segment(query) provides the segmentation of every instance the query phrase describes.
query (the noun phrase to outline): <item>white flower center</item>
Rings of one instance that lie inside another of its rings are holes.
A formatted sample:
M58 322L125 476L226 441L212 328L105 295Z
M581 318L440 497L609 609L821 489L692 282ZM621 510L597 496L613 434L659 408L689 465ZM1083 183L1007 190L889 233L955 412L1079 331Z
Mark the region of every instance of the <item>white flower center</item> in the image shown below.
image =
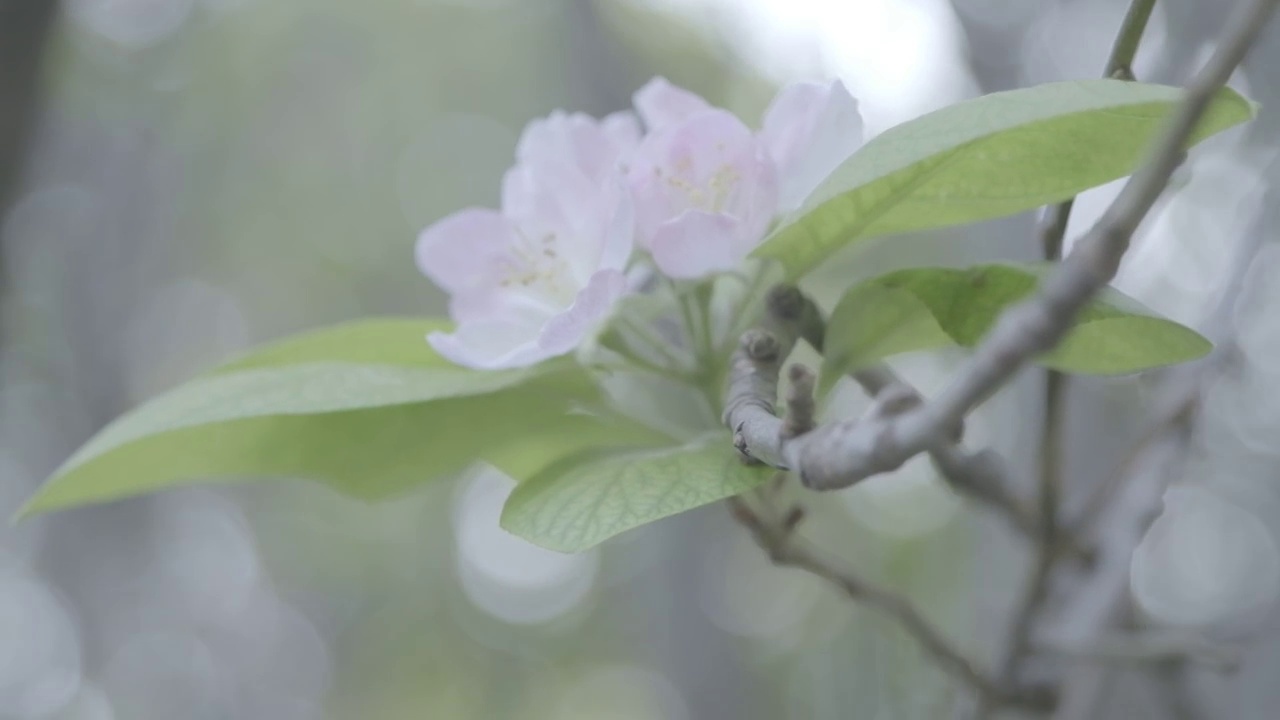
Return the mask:
M661 167L655 167L655 174L668 185L686 198L691 208L713 213L723 212L731 194L742 180L742 175L736 167L727 163L720 165L704 183L699 183L692 180L693 173L692 158L683 157L674 162L671 175L666 175Z
M561 253L556 233L549 233L536 237L530 237L523 232L519 232L519 242L510 249L508 254L500 259L501 287L534 297L558 309L566 308L572 304L579 289L570 265Z

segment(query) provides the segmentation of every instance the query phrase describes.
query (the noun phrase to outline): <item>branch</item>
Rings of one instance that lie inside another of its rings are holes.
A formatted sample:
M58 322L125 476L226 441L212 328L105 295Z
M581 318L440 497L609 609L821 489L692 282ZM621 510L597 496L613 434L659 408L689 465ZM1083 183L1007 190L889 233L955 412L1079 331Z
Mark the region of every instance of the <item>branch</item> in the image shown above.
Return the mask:
M1041 530L1034 567L1012 623L1003 673L1006 683L1015 681L1023 660L1031 650L1031 635L1049 599L1051 582L1056 569L1058 536L1065 533L1061 527L1060 508L1063 481L1062 474L1063 431L1067 375L1049 369L1045 374L1043 413L1039 451L1039 523ZM1104 77L1128 80L1136 78L1131 67L1156 0L1133 0L1122 22L1104 70ZM1044 259L1053 262L1061 261L1065 235L1074 203L1074 197L1050 208L1041 236Z
M1113 278L1134 232L1158 198L1181 159L1186 142L1211 101L1245 53L1276 0L1258 0L1191 84L1149 156L1113 203L1067 258L1049 275L1032 298L1005 311L954 381L933 400L906 411L890 412L878 403L866 418L829 424L786 443L777 435L777 419L757 403L729 403L725 417L739 447L746 455L780 468L796 470L807 487L824 490L847 487L872 475L895 470L916 454L938 447L965 415L1011 379L1032 358L1052 349L1070 328L1081 309ZM741 383L750 383L750 367L742 368L735 359L730 396L742 397Z
M753 508L740 496L730 498L728 502L733 518L751 532L753 538L775 564L804 570L839 588L850 600L872 607L885 614L901 626L939 666L942 670L970 687L982 701L1002 706L1018 706L1039 709L1047 708L1052 700L1039 690L1007 690L980 670L976 664L953 645L908 599L865 579L857 573L818 556L809 546L796 541L794 531L803 515L796 507L779 517L760 492L756 498L762 500L759 510Z
M1133 0L1121 24L1121 29L1114 44L1103 73L1104 77L1126 80L1131 80L1135 78L1132 66L1146 26L1157 0Z
M735 447L745 450L740 438L746 424L758 425L775 434L779 448L811 432L815 426L814 376L804 365L791 365L785 415L779 420L774 407L781 366L801 335L820 350L826 328L814 303L792 286L773 287L767 298L764 327L746 333L734 358L725 417L736 418ZM751 532L754 539L775 564L805 570L840 588L852 600L876 608L898 622L945 671L971 687L983 703L1046 708L1052 700L1042 692L1006 690L984 674L937 630L907 599L866 580L854 572L820 558L810 547L795 541L794 532L805 515L799 505L779 514L770 501L786 475L780 471L774 482L754 493L759 509L753 509L741 495L727 501L734 518ZM877 386L876 404L887 412L906 404L915 406L920 396L896 379L887 368L877 368L872 374L884 383ZM757 457L744 452L744 461L761 462ZM953 448L952 455L963 456Z
M727 498L733 518L749 531L756 542L775 564L806 571L840 588L851 601L863 603L886 614L910 634L944 671L969 686L985 703L1046 708L1051 699L1036 691L1013 692L1001 687L966 657L905 598L862 577L851 570L822 559L807 545L796 541L794 532L804 518L804 511L797 505L779 516L773 508L767 491L756 491L759 509L754 509L740 496ZM788 394L786 419L782 421L782 435L792 439L814 428L813 373L801 365L791 365L791 390ZM766 360L761 374L776 373L776 366ZM778 481L786 475L778 473Z
M1076 643L1095 643L1106 636L1128 598L1129 561L1161 507L1165 489L1183 464L1205 387L1231 352L1233 317L1255 256L1263 244L1268 217L1265 209L1237 248L1224 290L1206 324L1216 347L1210 355L1200 361L1170 370L1160 390L1161 400L1142 442L1102 491L1109 502L1090 498L1089 507L1097 507L1097 514L1081 518L1098 525L1099 557L1097 569L1069 604L1070 611L1055 634ZM1088 717L1099 690L1099 677L1085 677L1068 686L1070 701L1063 707L1063 718Z
M777 380L782 364L800 337L820 352L824 349L825 323L817 306L794 286L779 286L770 290L762 327L745 333L732 364L724 421L735 429L735 446L752 460L783 470L791 469L780 460L786 445L803 433L784 434L784 422L776 417L773 399L777 397ZM1018 530L1035 539L1042 532L1034 511L1014 493L1004 459L990 449L969 453L958 443L963 427L958 424L944 441L928 451L934 466L945 481L959 494L981 502L1005 517ZM871 414L903 412L924 402L919 393L887 366L881 363L850 373L876 403ZM1054 546L1055 550L1085 561L1091 556L1081 543L1066 533ZM763 448L777 454L760 456L761 447L750 448L745 439L748 433L778 438L775 444Z
M1220 672L1231 672L1238 668L1242 653L1240 649L1228 646L1191 633L1159 630L1125 631L1118 630L1088 642L1073 643L1043 639L1035 643L1038 651L1084 660L1099 660L1114 663L1167 662L1186 660L1198 663Z

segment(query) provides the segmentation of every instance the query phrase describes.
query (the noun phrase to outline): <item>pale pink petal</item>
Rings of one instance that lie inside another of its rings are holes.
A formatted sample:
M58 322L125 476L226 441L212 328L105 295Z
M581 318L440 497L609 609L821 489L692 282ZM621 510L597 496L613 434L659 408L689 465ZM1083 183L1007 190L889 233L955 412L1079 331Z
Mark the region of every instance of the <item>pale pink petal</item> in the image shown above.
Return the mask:
M501 318L524 325L539 327L561 310L561 306L548 302L546 298L519 285L505 286L483 286L453 294L449 302L449 315L458 324Z
M629 160L629 156L640 143L643 135L639 120L635 113L628 111L619 111L606 116L600 122L602 131L612 144L617 154L617 159L624 162Z
M628 174L636 204L638 242L647 248L660 225L690 209L733 216L742 221L742 232L762 235L776 211L776 180L772 162L749 129L732 114L721 110L712 110L693 115L683 122L648 136L636 153Z
M541 161L518 164L505 174L502 182L501 201L503 214L524 232L538 235L569 231L581 236L597 235L605 220L605 212L598 199L602 192L602 187L568 164L547 159Z
M457 292L491 281L495 272L495 258L500 257L514 243L515 231L511 223L495 210L471 208L454 213L424 229L417 239L415 254L419 270L446 292Z
M608 209L609 218L604 231L604 242L596 268L603 270L625 270L632 256L635 243L636 225L634 202L623 178L619 176L611 179L606 188L606 192L603 202Z
M504 319L492 319L461 324L452 334L433 332L427 336L428 343L443 357L459 365L476 369L497 369L518 367L530 365L548 357L538 348L537 339L540 328Z
M779 170L779 207L784 211L794 209L838 166L863 144L863 124L857 103L840 80L828 84L796 83L781 90L764 115L761 138Z
M648 130L652 132L685 120L694 114L713 108L706 100L689 91L674 85L662 77L655 77L638 90L633 96L633 104Z
M539 164L547 162L562 163L574 168L592 181L600 181L617 170L620 161L638 145L640 136L639 124L634 114L627 112L616 113L600 121L582 113L567 114L562 111L556 111L545 118L534 120L527 125L518 143L516 152L517 162Z
M623 272L630 260L635 236L633 201L622 167L640 141L639 121L630 113L620 113L599 121L584 115L558 112L528 125L517 148L518 163L503 178L501 213L487 210L467 210L424 230L416 249L422 270L450 293L450 314L459 325L453 333L431 333L427 341L444 357L464 366L486 369L526 366L573 350L610 312L617 299L628 290Z
M546 323L538 340L538 347L549 357L567 353L580 344L585 337L610 314L614 305L627 291L626 275L617 270L601 270L593 275L587 284L579 293L570 307Z
M696 279L712 273L732 270L742 262L751 248L739 240L740 223L730 216L691 210L662 225L654 238L651 251L655 263L664 274L675 279Z
M519 165L507 172L503 184L503 207L527 245L534 243L533 259L550 266L562 262L578 287L583 286L595 271L602 268L622 269L630 258L635 237L635 224L632 200L620 175L610 176L599 182L590 182L580 173L566 165L549 162Z

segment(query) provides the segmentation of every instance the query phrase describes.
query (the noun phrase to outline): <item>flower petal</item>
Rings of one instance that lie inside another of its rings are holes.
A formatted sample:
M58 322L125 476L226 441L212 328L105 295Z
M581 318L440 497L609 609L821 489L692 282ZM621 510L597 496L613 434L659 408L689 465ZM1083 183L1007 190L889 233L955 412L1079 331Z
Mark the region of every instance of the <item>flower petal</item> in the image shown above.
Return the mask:
M722 110L711 110L695 114L684 121L648 136L637 151L628 173L636 205L638 240L642 246L649 247L660 226L688 210L728 215L740 221L739 232L753 242L760 242L776 210L776 179L773 164L749 129L732 114Z
M641 118L650 132L656 131L682 121L695 114L713 108L708 102L694 93L674 85L662 77L655 77L633 94L633 104Z
M624 179L620 176L612 179L606 187L606 192L603 202L609 216L604 232L604 241L596 269L625 270L633 254L636 231L636 219L634 202Z
M564 354L578 346L586 335L609 315L614 305L627 291L626 275L617 270L601 270L592 276L586 286L579 293L570 307L547 322L538 339L538 348L549 357Z
M533 364L548 357L539 350L537 342L539 327L505 319L491 319L461 324L453 333L432 332L427 337L428 343L442 356L459 365L481 370L521 367Z
M752 246L739 241L740 222L730 216L691 210L662 225L654 238L651 251L655 263L666 276L678 279L696 279L715 272L732 270L745 258Z
M538 293L518 284L507 286L482 286L466 291L454 294L450 297L449 310L451 318L458 324L499 319L533 327L540 327L562 309Z
M630 259L634 242L635 224L632 200L620 175L609 176L595 183L564 163L545 161L535 164L519 165L509 171L503 181L503 208L524 238L549 242L535 250L533 259L548 265L563 261L576 288L584 286L593 273L602 268L622 269Z
M857 103L840 80L828 84L796 83L781 90L765 113L760 136L779 170L779 206L784 211L794 209L840 164L857 150L863 143L863 124Z
M617 150L619 160L625 162L640 143L643 135L639 119L636 114L630 111L619 111L606 116L600 121L601 130Z
M570 231L575 235L586 237L597 235L604 222L602 209L597 197L602 194L601 187L576 169L566 163L544 158L540 161L518 164L505 174L502 183L502 212L522 231L531 236Z
M450 215L424 229L417 239L415 254L419 269L439 287L450 293L460 292L493 280L496 271L495 258L500 257L515 243L515 231L511 223L497 211L479 208L469 208Z
M518 143L516 152L517 162L538 164L546 162L561 163L574 168L594 182L599 182L617 170L619 162L639 144L640 136L639 124L634 114L627 112L616 113L600 121L582 113L567 114L562 111L555 111L545 118L534 120L527 125Z

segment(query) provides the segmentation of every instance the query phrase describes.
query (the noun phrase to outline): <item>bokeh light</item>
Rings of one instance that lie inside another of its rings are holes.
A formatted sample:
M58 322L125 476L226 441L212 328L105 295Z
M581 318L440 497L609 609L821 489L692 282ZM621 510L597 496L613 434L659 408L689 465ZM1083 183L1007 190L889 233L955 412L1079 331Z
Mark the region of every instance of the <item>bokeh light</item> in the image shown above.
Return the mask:
M599 556L597 551L568 555L540 548L507 532L498 525L502 506L516 483L496 471L486 470L475 473L463 488L456 503L453 516L457 558L457 573L463 589L473 604L505 622L521 624L543 623L563 615L583 603L592 588L598 571Z
M464 206L495 205L522 126L556 107L599 115L624 108L639 85L659 73L739 113L753 126L779 83L840 77L859 99L870 138L902 121L984 91L1099 74L1125 0L457 0L63 0L50 31L19 29L21 38L46 38L40 54L4 66L0 75L28 71L41 91L34 102L0 95L4 117L29 121L11 169L0 151L0 513L7 518L89 436L128 409L256 344L298 330L371 315L446 315L442 297L414 268L413 239L425 225ZM543 550L500 530L499 515L512 481L487 469L388 495L350 496L297 477L185 488L0 527L0 718L18 720L345 720L349 718L693 719L722 698L746 720L781 717L937 718L949 698L939 673L899 631L804 573L774 567L720 506L621 536L599 550L569 555ZM1148 622L1200 627L1243 621L1263 660L1221 684L1240 708L1272 705L1276 534L1280 532L1280 400L1279 247L1269 235L1246 288L1227 373L1209 388L1185 476L1133 562L1132 592ZM1026 555L1001 517L974 510L921 458L841 493L796 493L809 512L803 536L912 598L964 646L985 654L995 631L972 620L1009 604L999 591L1019 587ZM1232 84L1263 101L1259 122L1198 147L1139 234L1116 285L1153 310L1203 329L1236 243L1274 203L1274 51L1264 46ZM834 283L814 295L830 311L844 283L906 265L1039 258L1030 215L987 224L877 239L822 270ZM1136 64L1140 78L1173 82L1205 57L1220 8L1209 1L1158 3ZM966 447L995 446L1009 457L1021 491L1032 497L1039 373L1030 372L975 413L966 427ZM1112 428L1139 426L1152 377L1072 381L1072 412L1098 421L1071 424L1079 447L1115 447ZM717 413L676 383L651 381L612 388L650 422L680 435L701 432ZM927 395L937 393L965 356L959 351L891 357L891 365ZM1124 181L1086 192L1075 205L1068 241L1088 230ZM1110 452L1072 454L1067 473L1084 485L1115 467ZM854 418L869 406L863 391L844 381L824 412ZM664 412L682 402L690 423L665 425Z
M5 559L0 557L0 635L4 640L0 645L0 715L19 718L36 717L51 714L66 705L76 694L82 678L82 653L77 629L66 605L48 586Z
M1146 613L1160 622L1185 626L1203 626L1224 621L1273 601L1280 590L1280 553L1266 526L1253 514L1206 489L1191 485L1173 487L1165 495L1163 513L1153 524L1132 557L1131 588L1135 599Z

